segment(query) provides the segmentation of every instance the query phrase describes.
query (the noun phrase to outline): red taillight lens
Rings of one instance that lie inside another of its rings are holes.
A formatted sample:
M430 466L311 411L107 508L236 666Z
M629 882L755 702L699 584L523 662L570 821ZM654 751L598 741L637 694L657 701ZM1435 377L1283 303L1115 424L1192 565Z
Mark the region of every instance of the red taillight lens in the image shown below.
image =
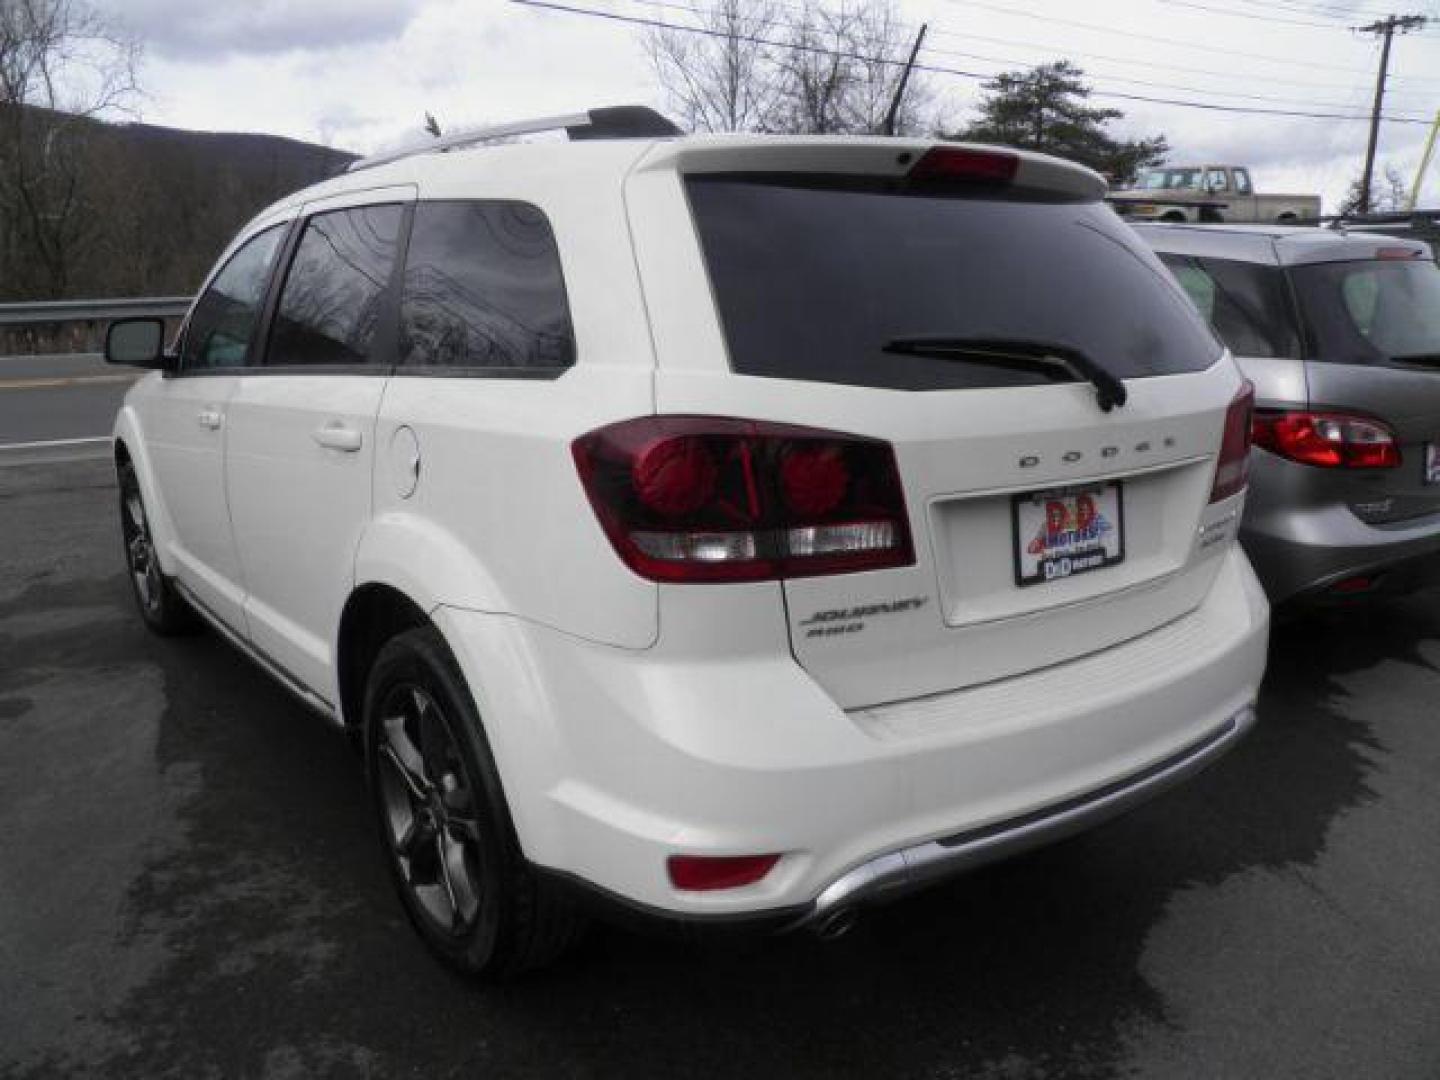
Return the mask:
M644 578L669 582L753 581L908 566L914 559L903 495L892 447L882 441L800 427L721 418L661 416L624 421L581 436L572 447L580 478L604 531L622 560Z
M1265 411L1257 414L1254 423L1255 444L1280 456L1299 463L1324 468L1395 468L1402 464L1400 451L1389 428L1380 421L1342 414L1301 411Z
M1014 180L1020 160L1014 153L954 147L934 147L925 153L908 172L908 179L913 182L924 181L953 181L995 184L1008 184Z
M1228 407L1210 499L1212 503L1232 496L1243 490L1248 483L1249 453L1251 444L1254 389L1250 381L1245 381Z
M718 470L703 440L683 436L663 439L646 446L636 457L632 467L632 479L637 496L645 506L665 517L680 517L695 512L713 497Z
M678 889L689 891L710 891L740 887L760 881L776 864L781 856L777 854L714 857L702 856L670 856L667 867L671 882Z

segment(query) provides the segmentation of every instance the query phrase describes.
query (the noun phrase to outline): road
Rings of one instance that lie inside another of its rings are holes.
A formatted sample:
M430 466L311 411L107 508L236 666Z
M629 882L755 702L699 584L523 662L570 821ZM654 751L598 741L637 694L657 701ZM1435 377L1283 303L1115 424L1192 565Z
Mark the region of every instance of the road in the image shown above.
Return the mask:
M131 369L111 367L95 356L67 355L62 356L0 357L0 447L41 441L70 440L108 436L116 410L130 384L143 373Z
M213 635L166 641L147 635L133 613L120 558L111 475L104 460L48 462L0 450L0 1051L3 1078L412 1076L561 1077L1027 1077L1428 1078L1440 1075L1440 707L1440 601L1423 598L1279 628L1257 730L1234 754L1188 786L1097 832L968 877L869 916L839 942L797 936L719 948L653 940L602 927L558 967L499 990L470 985L442 970L420 949L388 885L351 744L301 708Z

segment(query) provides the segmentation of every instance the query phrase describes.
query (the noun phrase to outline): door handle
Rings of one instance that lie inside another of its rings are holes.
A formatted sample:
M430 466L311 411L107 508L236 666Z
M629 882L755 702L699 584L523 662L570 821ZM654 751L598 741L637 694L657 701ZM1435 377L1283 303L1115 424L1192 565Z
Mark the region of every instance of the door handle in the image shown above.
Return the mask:
M345 452L355 452L361 449L363 442L362 432L335 421L314 430L311 435L320 446Z
M212 430L216 430L220 428L222 423L222 415L219 410L211 408L205 408L197 414L197 423L202 427Z

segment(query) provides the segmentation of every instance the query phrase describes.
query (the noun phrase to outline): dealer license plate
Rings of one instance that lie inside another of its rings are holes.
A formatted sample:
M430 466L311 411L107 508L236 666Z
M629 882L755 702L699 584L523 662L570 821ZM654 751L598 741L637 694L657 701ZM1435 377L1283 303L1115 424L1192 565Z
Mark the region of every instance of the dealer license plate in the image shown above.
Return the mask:
M1016 584L1023 587L1046 583L1112 566L1123 561L1125 555L1122 486L1118 482L1015 495L1013 505Z
M1428 443L1425 448L1425 468L1424 479L1427 484L1435 484L1440 483L1440 444Z

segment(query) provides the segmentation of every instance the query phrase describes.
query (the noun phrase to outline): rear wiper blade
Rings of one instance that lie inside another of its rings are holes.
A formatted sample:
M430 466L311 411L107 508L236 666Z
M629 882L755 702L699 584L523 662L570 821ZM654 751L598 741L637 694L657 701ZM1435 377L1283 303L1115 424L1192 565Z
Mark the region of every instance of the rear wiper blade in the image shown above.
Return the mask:
M1435 353L1428 353L1390 356L1392 362L1426 365L1431 366L1440 366L1440 352Z
M1034 340L973 338L936 335L914 335L894 338L882 345L882 351L894 354L972 361L1013 370L1046 374L1068 381L1088 381L1095 387L1098 405L1104 413L1127 402L1128 393L1123 381L1081 351L1069 346Z

